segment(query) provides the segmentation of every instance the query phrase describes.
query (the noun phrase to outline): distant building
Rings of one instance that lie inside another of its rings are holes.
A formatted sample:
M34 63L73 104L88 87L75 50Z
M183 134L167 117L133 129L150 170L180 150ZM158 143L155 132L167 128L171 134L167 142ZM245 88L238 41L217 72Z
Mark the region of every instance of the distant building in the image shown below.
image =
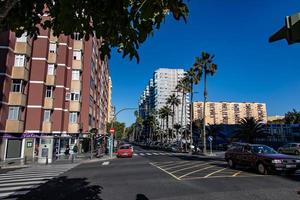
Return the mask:
M139 113L141 117L145 119L153 110L157 111L161 108L166 105L167 99L170 95L175 94L182 103L182 93L176 91L176 87L178 83L184 76L185 72L183 69L179 69L159 68L154 72L153 77L149 82L142 94L139 101ZM183 124L189 123L189 97L190 96L186 95L184 108L183 113L184 111L184 116L188 116L183 118ZM175 108L174 123L181 123L181 115L182 105L181 103ZM172 118L169 116L169 127L171 127ZM159 121L160 125L161 123L160 119Z
M258 120L259 120L263 123L267 123L267 118L266 103L255 103L225 102L206 102L206 124L212 124L216 125L221 124L238 124L242 118L246 118L253 117ZM193 120L202 119L203 117L203 102L193 102Z
M276 122L277 121L284 120L285 116L282 116L276 115L274 116L268 116L267 119L268 123Z

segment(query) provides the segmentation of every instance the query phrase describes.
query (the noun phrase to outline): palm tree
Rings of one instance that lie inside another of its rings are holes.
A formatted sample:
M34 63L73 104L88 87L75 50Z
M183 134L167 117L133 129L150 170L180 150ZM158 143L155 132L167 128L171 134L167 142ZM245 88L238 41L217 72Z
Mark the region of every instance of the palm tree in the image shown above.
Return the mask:
M186 110L185 102L186 104L186 95L190 90L191 89L189 85L189 81L188 81L187 77L183 77L178 83L176 87L176 89L177 91L182 93L182 99L181 104L182 102L181 107L182 105L181 112L181 137L180 142L182 148L182 130L184 126L183 121L184 107Z
M197 85L201 79L202 73L201 69L197 69L194 67L192 68L190 68L186 73L186 75L185 75L190 85L190 93L191 97L190 110L190 143L192 146L193 142L193 108L193 85L195 84ZM192 148L190 148L191 153L192 152Z
M172 141L173 139L173 129L174 125L175 111L175 106L177 107L180 103L180 101L175 94L173 94L169 96L166 100L167 101L166 103L171 106L172 106Z
M196 60L194 66L195 70L202 75L203 71L204 73L204 94L203 113L203 153L206 153L206 133L205 126L206 122L205 117L206 104L207 100L207 77L208 75L212 76L216 73L217 69L217 65L214 63L214 55L211 55L205 52L202 52L201 57L196 57Z
M169 106L165 105L166 106L163 106L161 111L162 113L162 117L163 115L166 121L166 133L168 134L166 134L168 138L169 132L169 116L172 116L173 114L171 108Z
M176 141L178 141L178 134L181 127L182 126L178 123L175 123L177 124L173 124L175 125L173 126L176 131Z
M288 124L296 124L300 123L300 112L296 111L298 110L293 109L293 110L286 113L285 116L285 122Z
M135 136L137 140L139 140L141 135L141 132L143 128L143 120L140 116L138 111L135 111L134 114L136 118L135 127Z
M234 132L236 132L234 136L232 137L241 140L245 142L252 143L254 142L256 138L267 136L266 135L264 124L252 117L248 118L245 118L241 119L239 125L241 126Z

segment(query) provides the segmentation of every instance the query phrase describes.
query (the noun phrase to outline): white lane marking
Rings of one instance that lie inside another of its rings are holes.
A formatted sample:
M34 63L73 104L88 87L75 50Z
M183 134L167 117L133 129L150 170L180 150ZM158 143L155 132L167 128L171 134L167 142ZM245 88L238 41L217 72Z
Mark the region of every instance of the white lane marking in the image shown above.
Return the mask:
M146 154L142 153L139 153L140 156L144 156Z
M148 155L153 155L150 153L145 153Z
M111 163L108 161L104 162L103 161L102 165L109 165Z
M1 179L0 181L0 185L2 183L7 183L14 182L12 183L21 182L31 181L44 180L50 180L50 178L39 177L35 178L29 177L24 178L20 178L16 179L17 178L11 177L13 178L9 180L5 180Z
M191 161L174 161L171 163L172 162L161 165L159 166L164 168L166 167L174 165L172 164L182 163L186 163ZM158 163L157 162L157 164L158 164Z
M207 165L212 163L214 162L209 162L207 163L203 163L191 166L179 169L171 172L172 173L176 173L177 172L182 171L193 168Z
M232 175L232 177L235 177L242 173L242 171L238 171L238 172Z
M135 156L139 155L135 153L133 155Z
M168 170L180 167L182 167L190 165L194 165L196 163L194 162L191 162L187 163L183 163L173 166L165 168L165 170Z
M215 171L203 177L205 178L209 177L214 174L218 173L227 169L228 168L222 168L222 169Z
M26 185L34 185L41 184L46 182L48 181L44 180L42 181L36 181L22 182L8 183L2 183L1 182L0 187L11 186Z
M194 173L205 170L211 168L216 167L214 166L209 166L207 167L193 171L185 174L179 177L180 179Z
M157 153L152 153L155 155L160 155Z
M37 176L56 176L64 172L59 172L61 173L44 173L40 174L42 173L27 174L12 175L0 176L0 180L2 180L6 178L12 178L10 177L18 178L27 177L31 177L36 175Z
M14 190L14 191L22 189L31 189L39 187L39 185L30 185L28 186L23 186L9 187L0 188L0 192L6 191L10 191Z
M32 176L21 176L17 177L13 176L14 177L9 177L1 178L0 180L1 180L0 182L4 181L15 180L19 180L26 179L30 178L31 180ZM39 179L40 178L48 179L56 176L58 175L39 175Z
M180 180L180 178L179 178L173 174L165 170L158 166L153 164L154 163L149 163L152 165L156 167L164 172L168 174L177 180Z

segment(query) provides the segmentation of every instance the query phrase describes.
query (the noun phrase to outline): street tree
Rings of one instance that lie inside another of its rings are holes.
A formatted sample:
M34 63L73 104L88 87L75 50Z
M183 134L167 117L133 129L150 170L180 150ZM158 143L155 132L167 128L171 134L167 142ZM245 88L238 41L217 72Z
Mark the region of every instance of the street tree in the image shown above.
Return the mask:
M205 52L202 52L200 57L196 57L196 60L194 64L195 69L201 76L203 72L204 74L204 94L203 113L203 152L206 153L207 153L206 148L206 130L205 126L206 122L205 117L206 104L207 100L207 76L212 76L216 73L217 69L217 65L214 62L214 55L211 55Z
M288 124L300 124L300 112L296 111L298 110L293 109L293 110L286 113L285 116L285 123Z
M170 106L172 107L172 141L173 139L173 131L174 125L175 111L175 107L176 107L180 104L180 100L178 98L175 94L171 94L166 100L166 103Z
M265 129L264 124L252 117L248 118L245 118L241 119L239 123L239 127L236 129L235 133L232 138L234 139L232 140L240 140L244 142L253 143L254 143L256 138L260 138L265 137L267 133L266 133Z
M117 122L119 121L114 121L113 124L113 126L115 130L115 138L118 140L125 139L126 135L125 134L125 123ZM109 130L111 126L111 123L107 123L107 133L109 133Z
M47 29L52 29L55 36L62 34L73 36L74 33L78 33L81 38L88 40L90 36L95 36L99 39L102 37L101 56L110 55L111 48L116 48L124 57L128 55L130 59L135 58L139 61L138 51L139 47L148 37L154 33L154 30L159 29L166 17L171 13L176 20L184 19L185 23L188 15L188 8L183 0L87 0L76 0L72 1L68 0L0 0L0 31L7 30L15 31L17 36L21 36L25 32L29 35L35 38L39 35L40 28Z

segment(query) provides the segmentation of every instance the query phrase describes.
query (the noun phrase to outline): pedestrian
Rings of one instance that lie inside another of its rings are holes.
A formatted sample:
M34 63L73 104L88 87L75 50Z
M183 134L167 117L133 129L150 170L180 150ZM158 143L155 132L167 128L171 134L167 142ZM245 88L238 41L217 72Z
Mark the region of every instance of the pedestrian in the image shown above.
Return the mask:
M69 156L70 154L70 149L69 145L66 145L66 147L65 152L64 152L66 156Z

